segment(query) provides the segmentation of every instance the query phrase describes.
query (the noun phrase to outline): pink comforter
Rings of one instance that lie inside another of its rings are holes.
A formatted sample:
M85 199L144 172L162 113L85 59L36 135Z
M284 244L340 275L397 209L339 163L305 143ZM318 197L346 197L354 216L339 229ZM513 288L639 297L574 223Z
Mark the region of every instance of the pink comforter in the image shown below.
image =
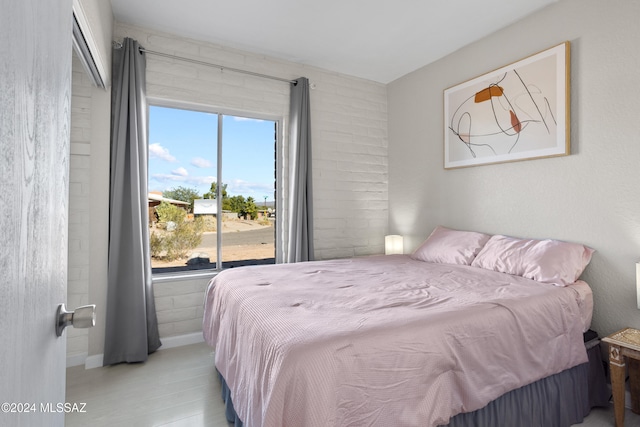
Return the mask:
M231 388L234 407L247 427L322 426L430 426L448 423L450 416L479 409L506 392L587 361L582 334L591 317L591 292L583 281L564 288L473 267L426 263L398 255L281 265L258 266L226 270L212 280L207 291L203 329L206 341L215 348L215 364Z

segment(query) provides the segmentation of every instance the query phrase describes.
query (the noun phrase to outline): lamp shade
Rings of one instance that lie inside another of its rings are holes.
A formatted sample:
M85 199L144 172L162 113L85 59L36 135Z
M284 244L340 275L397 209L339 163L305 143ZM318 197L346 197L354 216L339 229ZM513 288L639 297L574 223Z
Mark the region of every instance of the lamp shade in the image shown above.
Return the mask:
M386 235L385 238L385 255L396 254L403 254L403 237L400 235Z

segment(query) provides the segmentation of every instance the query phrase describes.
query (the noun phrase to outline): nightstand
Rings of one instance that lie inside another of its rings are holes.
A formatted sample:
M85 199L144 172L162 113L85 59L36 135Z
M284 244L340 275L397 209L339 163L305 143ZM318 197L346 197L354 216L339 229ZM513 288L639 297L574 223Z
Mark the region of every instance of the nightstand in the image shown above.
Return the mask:
M613 397L615 420L616 427L624 427L626 361L629 365L629 371L632 407L632 412L640 414L640 330L632 328L625 328L602 339L602 341L609 344L609 360Z

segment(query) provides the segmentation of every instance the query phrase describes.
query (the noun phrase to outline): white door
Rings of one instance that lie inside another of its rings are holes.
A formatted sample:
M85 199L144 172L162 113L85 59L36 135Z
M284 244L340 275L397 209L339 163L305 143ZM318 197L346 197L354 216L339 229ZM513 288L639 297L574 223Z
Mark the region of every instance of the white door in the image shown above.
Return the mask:
M64 413L65 389L65 366L66 334L57 339L55 331L55 315L58 304L66 301L67 262L67 221L70 124L72 7L71 0L0 0L0 386L0 426L64 426Z

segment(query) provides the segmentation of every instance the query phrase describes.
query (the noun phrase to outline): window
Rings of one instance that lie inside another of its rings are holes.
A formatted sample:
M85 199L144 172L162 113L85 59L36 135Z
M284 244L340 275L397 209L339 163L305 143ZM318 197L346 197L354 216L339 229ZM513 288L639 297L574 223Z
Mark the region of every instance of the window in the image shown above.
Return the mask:
M224 268L243 265L275 263L275 176L277 121L229 115L156 105L150 105L149 110L149 167L148 172L151 261L153 274L161 273Z

